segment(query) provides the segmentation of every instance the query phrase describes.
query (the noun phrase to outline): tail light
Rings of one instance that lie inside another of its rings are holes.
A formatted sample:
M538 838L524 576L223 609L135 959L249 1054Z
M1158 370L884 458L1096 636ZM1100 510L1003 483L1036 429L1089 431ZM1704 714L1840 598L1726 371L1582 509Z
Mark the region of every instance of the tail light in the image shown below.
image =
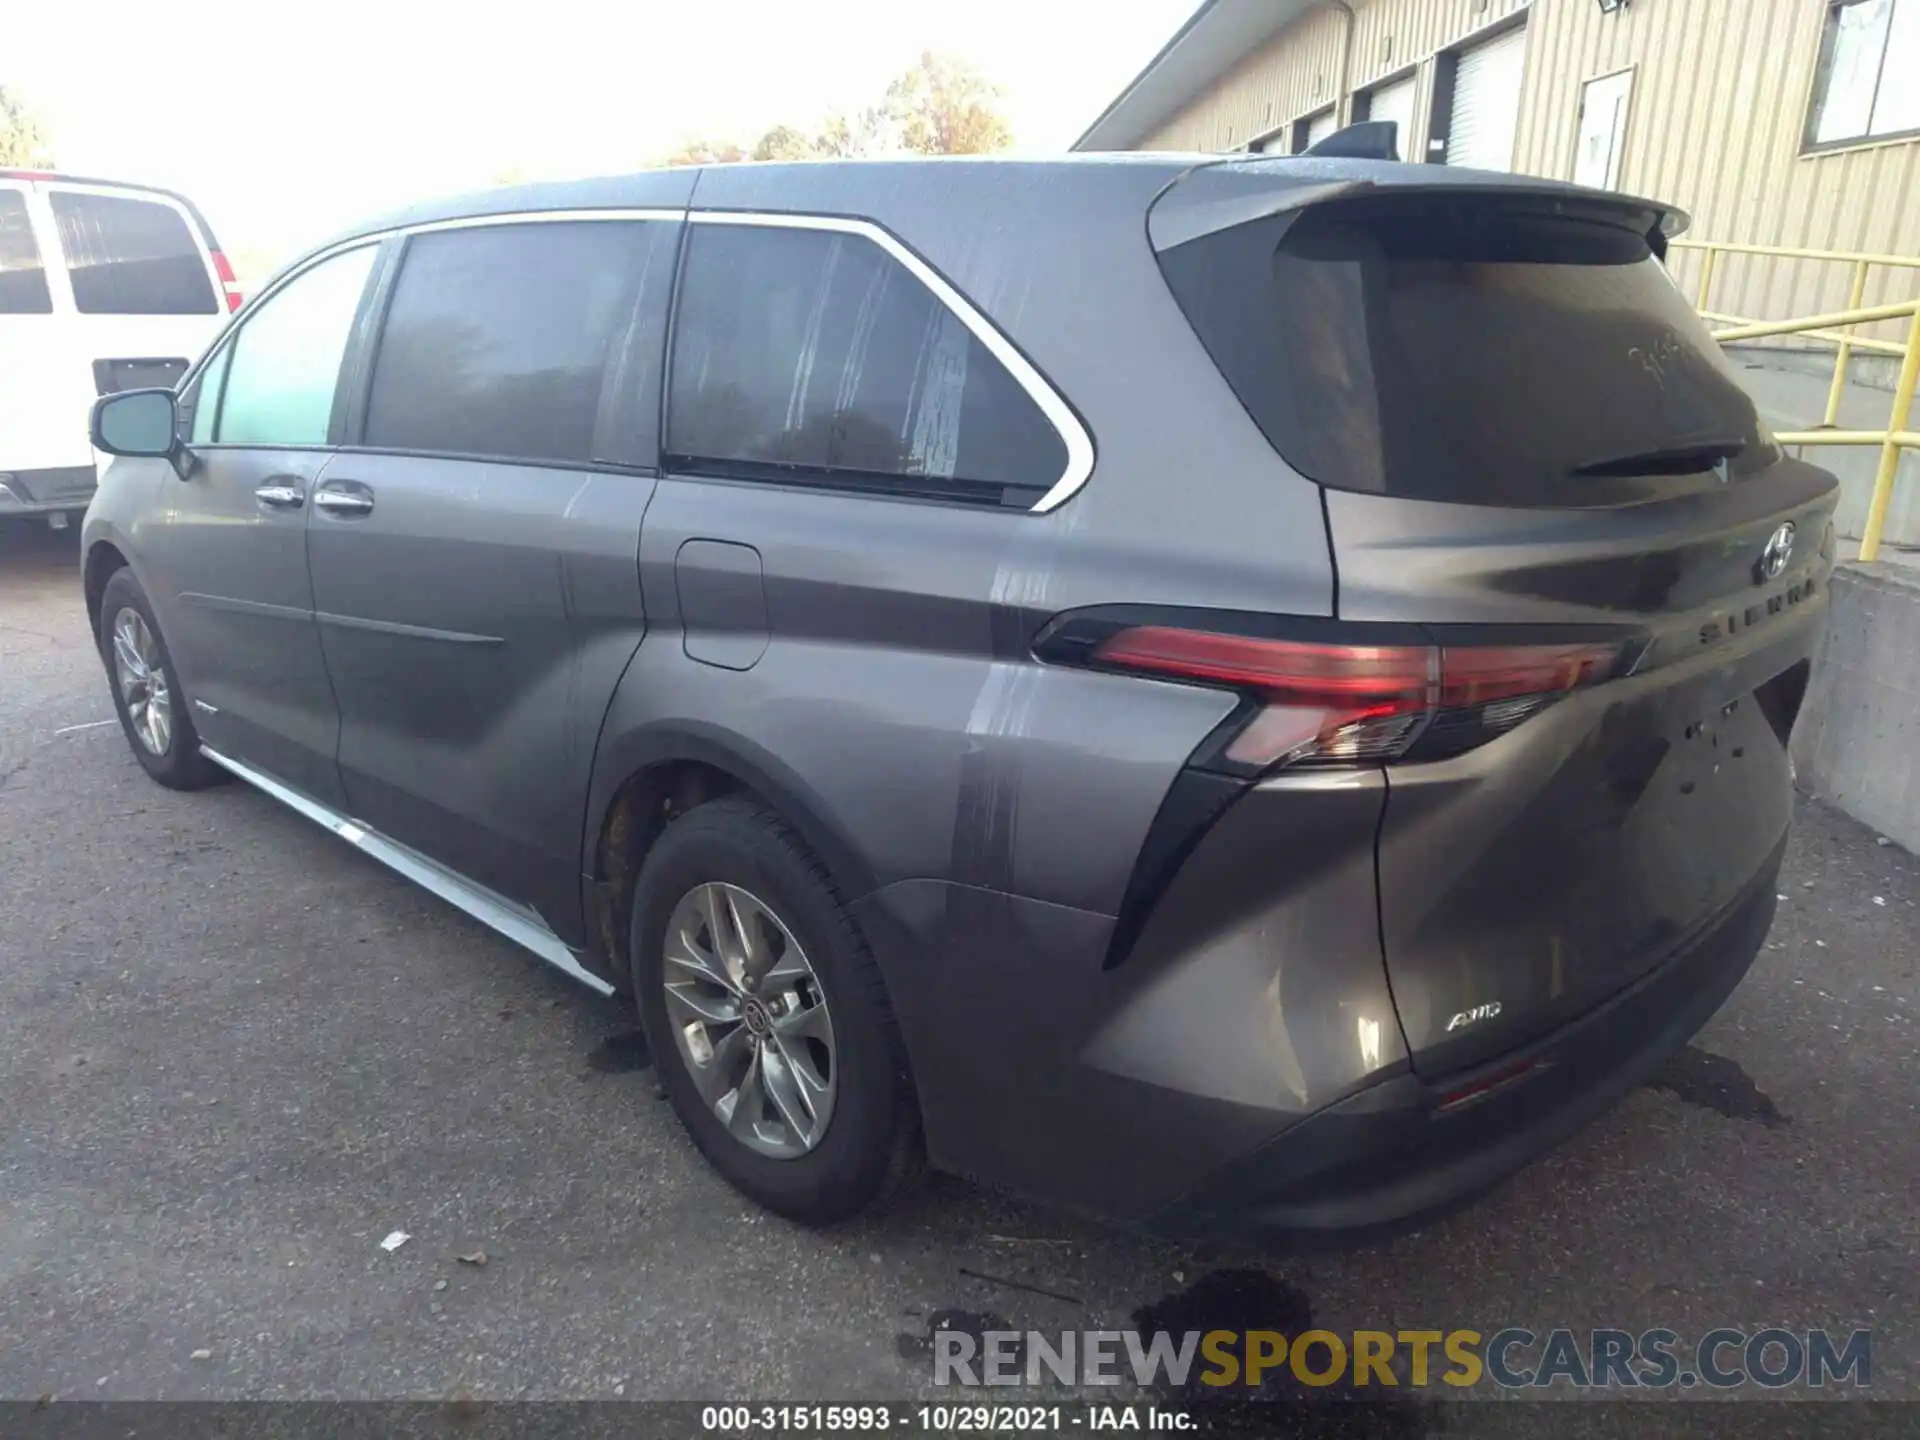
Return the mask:
M230 263L222 251L213 249L210 254L224 293L228 312L235 312L241 307L243 300L242 292Z
M1233 689L1249 701L1229 721L1211 759L1241 773L1291 765L1379 764L1402 759L1430 759L1463 752L1508 731L1574 690L1626 672L1638 645L1620 640L1471 644L1357 644L1267 637L1165 624L1119 625L1093 620L1098 637L1069 620L1049 627L1036 647L1042 658Z

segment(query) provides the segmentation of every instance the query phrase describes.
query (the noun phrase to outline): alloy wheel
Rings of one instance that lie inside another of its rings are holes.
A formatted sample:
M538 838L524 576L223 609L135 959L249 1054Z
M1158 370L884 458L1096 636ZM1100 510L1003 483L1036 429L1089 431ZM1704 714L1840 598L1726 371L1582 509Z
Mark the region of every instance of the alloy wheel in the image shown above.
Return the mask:
M171 696L157 642L141 613L130 607L121 609L115 617L112 634L115 676L135 733L143 746L154 756L165 756L174 735Z
M779 1159L793 1159L813 1149L825 1134L833 1110L838 1074L832 1019L818 978L793 932L765 902L739 886L715 881L692 888L676 905L667 924L663 954L666 1009L676 1045L699 1094L730 1134L755 1152Z

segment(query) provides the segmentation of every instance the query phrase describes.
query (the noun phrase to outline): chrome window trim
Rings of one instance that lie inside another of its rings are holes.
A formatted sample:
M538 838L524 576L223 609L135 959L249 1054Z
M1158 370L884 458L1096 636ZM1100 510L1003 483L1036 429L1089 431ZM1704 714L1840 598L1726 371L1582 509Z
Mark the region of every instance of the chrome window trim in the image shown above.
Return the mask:
M352 236L314 253L255 296L235 316L182 384L195 380L208 359L244 319L307 270L353 248L418 234L527 223L656 221L822 231L856 235L875 244L915 276L1008 371L1057 432L1068 454L1063 473L1027 513L1053 512L1086 485L1095 464L1093 439L1076 413L1023 353L983 314L929 264L883 226L864 219L819 214L636 207L504 212L393 226Z
M653 221L680 222L688 216L686 210L670 208L603 208L490 214L455 218L400 227L394 232L409 235L463 229L526 223L558 223L592 221Z
M871 221L826 215L706 210L691 210L687 216L689 223L825 231L856 235L873 242L912 273L1010 373L1056 430L1067 451L1064 473L1027 512L1044 514L1057 508L1086 485L1094 465L1093 440L1073 410L1024 355L996 327L934 269L886 229Z

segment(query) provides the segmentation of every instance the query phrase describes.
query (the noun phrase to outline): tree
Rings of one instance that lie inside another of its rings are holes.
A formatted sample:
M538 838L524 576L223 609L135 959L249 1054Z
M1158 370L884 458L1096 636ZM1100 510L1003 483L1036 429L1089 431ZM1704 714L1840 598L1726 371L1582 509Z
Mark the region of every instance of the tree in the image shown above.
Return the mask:
M740 162L748 157L739 145L729 142L715 142L704 140L692 140L684 143L659 163L669 167Z
M51 169L54 163L49 137L43 124L21 98L0 84L0 165Z
M751 158L756 161L789 161L816 158L821 154L819 139L808 136L792 126L781 124L763 134L752 148Z
M698 140L686 142L659 163L672 166L758 161L871 156L907 153L934 154L980 154L1006 149L1013 142L1010 127L996 106L1001 92L964 61L924 51L915 65L891 82L877 103L851 112L832 112L812 135L786 123L774 126L748 148L732 142Z
M996 107L1001 92L965 62L925 51L915 66L890 83L881 106L891 122L899 148L913 153L943 155L990 153L1008 148L1012 142L1011 128Z
M826 158L852 158L890 153L898 148L894 141L892 123L883 106L869 106L851 115L835 112L829 115L815 141L817 153Z

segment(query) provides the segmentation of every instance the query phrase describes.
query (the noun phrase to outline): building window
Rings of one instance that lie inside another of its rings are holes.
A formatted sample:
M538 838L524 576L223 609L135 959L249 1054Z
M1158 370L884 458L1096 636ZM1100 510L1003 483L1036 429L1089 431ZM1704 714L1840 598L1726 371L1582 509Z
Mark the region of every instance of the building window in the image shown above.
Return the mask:
M1292 153L1297 154L1305 153L1311 146L1333 134L1336 127L1336 108L1329 107L1316 114L1296 120L1292 127Z
M1842 0L1828 6L1806 142L1812 148L1920 131L1920 86L1912 79L1920 70L1920 0Z

